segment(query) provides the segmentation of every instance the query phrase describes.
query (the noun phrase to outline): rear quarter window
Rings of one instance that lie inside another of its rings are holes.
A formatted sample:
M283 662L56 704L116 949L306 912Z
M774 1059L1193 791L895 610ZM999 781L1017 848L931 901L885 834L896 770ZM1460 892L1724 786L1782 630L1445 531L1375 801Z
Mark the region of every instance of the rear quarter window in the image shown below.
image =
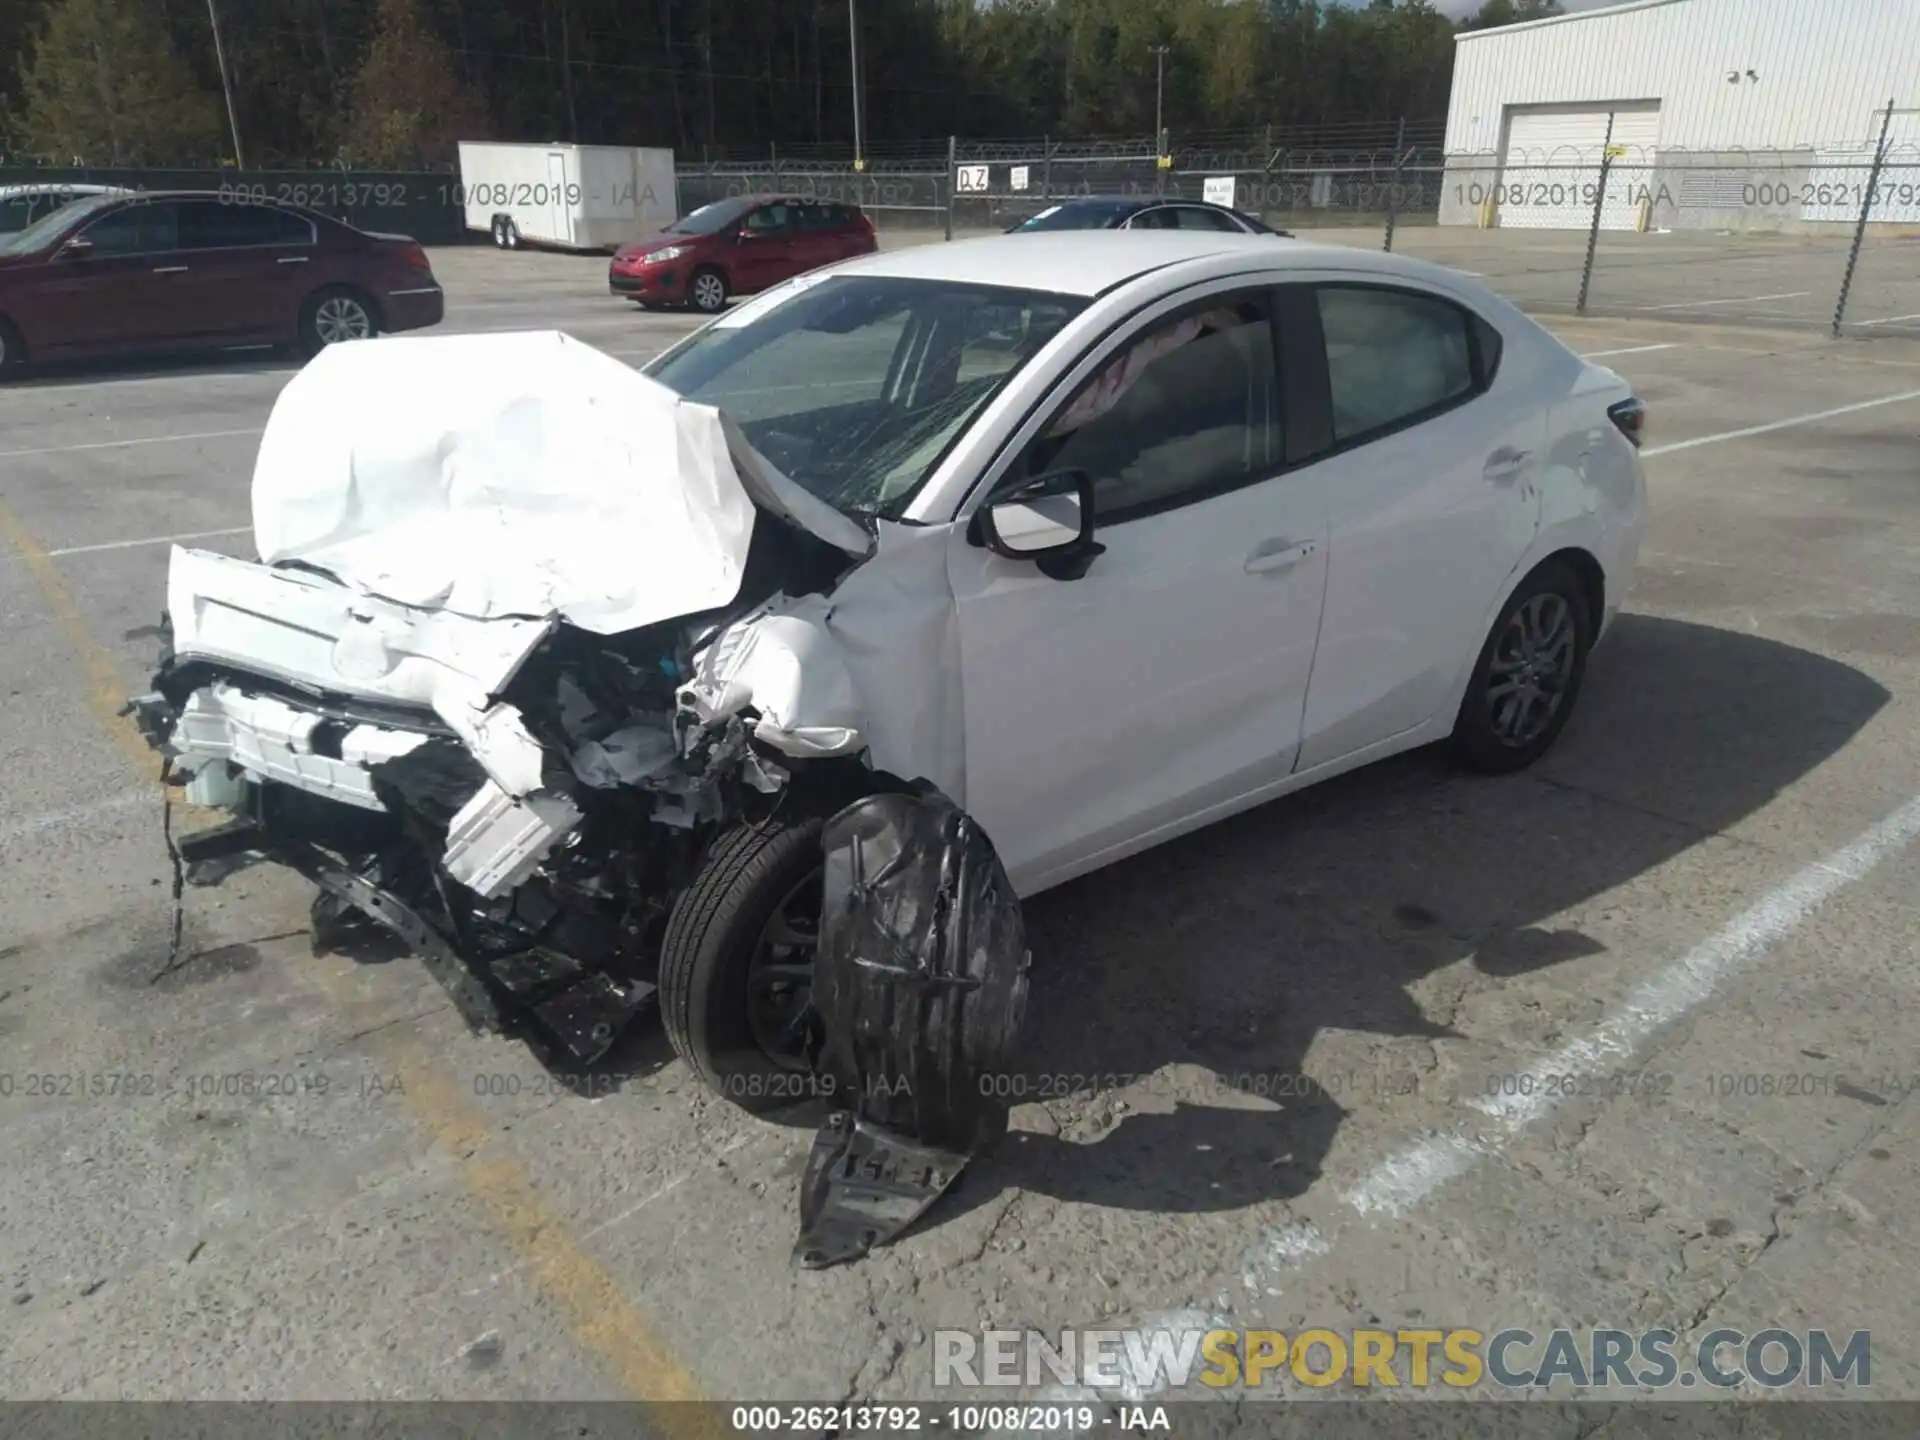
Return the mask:
M1505 342L1499 330L1476 313L1469 312L1471 339L1474 351L1473 359L1480 388L1485 389L1491 386L1498 372Z

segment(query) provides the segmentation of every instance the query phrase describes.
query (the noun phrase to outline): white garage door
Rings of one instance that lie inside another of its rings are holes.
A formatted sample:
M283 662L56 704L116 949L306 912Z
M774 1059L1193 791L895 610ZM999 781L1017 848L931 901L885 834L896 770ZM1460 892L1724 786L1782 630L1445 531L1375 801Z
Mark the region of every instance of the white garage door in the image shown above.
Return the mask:
M1503 169L1497 194L1497 225L1510 228L1586 229L1591 223L1600 163L1607 146L1609 107L1605 104L1512 110L1509 114ZM1642 193L1654 185L1653 163L1658 136L1659 109L1644 102L1612 110L1612 145L1619 150L1610 173L1601 223L1604 229L1635 229Z

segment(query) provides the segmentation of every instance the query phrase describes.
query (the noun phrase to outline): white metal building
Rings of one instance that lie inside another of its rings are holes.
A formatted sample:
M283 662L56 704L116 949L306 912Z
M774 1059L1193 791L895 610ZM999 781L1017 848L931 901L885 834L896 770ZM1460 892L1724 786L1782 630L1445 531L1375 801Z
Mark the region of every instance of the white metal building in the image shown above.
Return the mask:
M1633 3L1459 35L1446 133L1447 167L1441 223L1584 229L1591 221L1601 158L1610 145L1615 156L1602 210L1604 228L1783 228L1857 220L1886 106L1893 100L1889 162L1872 219L1920 224L1920 0L1637 0Z

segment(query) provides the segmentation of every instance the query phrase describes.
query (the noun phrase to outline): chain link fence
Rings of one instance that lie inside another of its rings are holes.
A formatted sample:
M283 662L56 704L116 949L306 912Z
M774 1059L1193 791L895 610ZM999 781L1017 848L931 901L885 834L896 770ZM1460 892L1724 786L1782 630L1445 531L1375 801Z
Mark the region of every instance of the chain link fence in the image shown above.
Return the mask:
M1528 310L1822 329L1848 337L1920 336L1920 144L1901 140L1886 109L1876 137L1839 149L1692 152L1627 145L1488 155L1447 154L1439 123L1332 127L1308 133L1259 130L1181 135L926 141L885 147L859 158L831 145L734 148L681 156L677 178L682 212L721 198L778 191L859 204L874 220L886 245L997 233L1059 201L1087 195L1217 199L1304 238L1399 251L1475 274ZM0 167L0 183L65 180L152 189L186 187L308 204L370 229L406 231L429 243L454 243L464 237L457 173L145 171Z

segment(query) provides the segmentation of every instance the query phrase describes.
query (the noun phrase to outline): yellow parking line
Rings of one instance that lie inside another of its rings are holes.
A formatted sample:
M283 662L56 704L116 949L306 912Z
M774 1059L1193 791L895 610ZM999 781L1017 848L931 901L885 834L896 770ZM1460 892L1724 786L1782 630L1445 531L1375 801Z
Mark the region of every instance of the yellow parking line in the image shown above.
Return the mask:
M136 769L157 779L160 762L131 718L117 714L127 698L125 682L109 654L93 640L80 611L59 572L56 562L25 528L10 508L0 501L0 533L19 556L40 591L66 643L80 663L86 678L89 702L107 728L111 738Z
M644 1314L569 1231L564 1219L543 1201L522 1165L495 1145L489 1127L416 1039L397 1029L374 1036L404 1084L403 1100L434 1139L458 1159L463 1180L488 1209L495 1227L567 1319L574 1338L635 1399L669 1401L701 1400L700 1384L657 1335ZM85 672L89 705L133 767L158 780L156 757L130 718L119 716L125 685L110 654L95 641L55 562L5 503L0 501L0 532L33 578L67 644ZM704 1409L663 1412L653 1423L689 1440L719 1434L717 1419ZM345 999L350 972L341 961L312 967L325 993L337 1003Z

